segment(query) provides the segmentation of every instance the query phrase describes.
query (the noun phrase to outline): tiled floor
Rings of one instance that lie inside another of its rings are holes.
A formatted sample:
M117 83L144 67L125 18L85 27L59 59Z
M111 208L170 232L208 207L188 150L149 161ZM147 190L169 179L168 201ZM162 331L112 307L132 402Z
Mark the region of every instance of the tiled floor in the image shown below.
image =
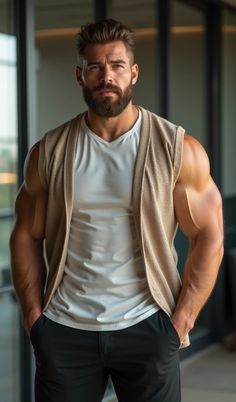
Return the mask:
M236 402L236 353L230 352L220 345L213 345L212 347L191 359L183 362L181 366L182 380L182 402Z

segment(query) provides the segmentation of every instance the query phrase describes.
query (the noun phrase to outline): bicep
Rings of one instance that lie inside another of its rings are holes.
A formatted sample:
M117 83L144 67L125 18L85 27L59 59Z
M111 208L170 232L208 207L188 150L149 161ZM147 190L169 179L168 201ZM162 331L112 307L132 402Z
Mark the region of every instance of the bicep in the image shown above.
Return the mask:
M35 240L44 239L47 198L47 194L42 186L38 172L39 143L37 143L30 151L26 159L24 170L24 182L18 193L15 205L15 225L14 232L23 236L28 236Z
M45 228L46 208L47 204L47 194L43 191L33 195L28 192L24 184L23 184L17 196L15 204L15 226L14 231L15 231L22 236L28 236L34 240L41 240L44 238Z
M209 161L206 153L202 146L192 137L187 135L185 139L182 165L180 175L174 191L174 202L177 219L182 230L188 237L195 237L200 233L204 233L212 236L216 233L223 232L222 213L222 205L220 193L210 174L210 170Z
M220 193L217 187L210 176L208 182L204 188L200 190L182 183L177 184L174 193L174 201L176 216L181 229L188 238L193 238L200 233L204 233L209 236L213 236L218 233L223 233L222 205Z

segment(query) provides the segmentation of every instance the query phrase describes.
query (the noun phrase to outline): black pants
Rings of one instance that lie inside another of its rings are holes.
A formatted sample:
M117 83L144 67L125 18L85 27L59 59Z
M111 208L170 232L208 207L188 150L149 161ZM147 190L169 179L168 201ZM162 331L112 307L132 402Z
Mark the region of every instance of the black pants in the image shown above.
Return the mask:
M31 340L33 345L36 360L35 393L36 402L101 402L110 376L119 402L180 402L180 382L178 353L179 345L179 338L168 316L163 311L159 311L141 322L126 329L100 332L73 329L54 322L42 315L33 326L31 333Z

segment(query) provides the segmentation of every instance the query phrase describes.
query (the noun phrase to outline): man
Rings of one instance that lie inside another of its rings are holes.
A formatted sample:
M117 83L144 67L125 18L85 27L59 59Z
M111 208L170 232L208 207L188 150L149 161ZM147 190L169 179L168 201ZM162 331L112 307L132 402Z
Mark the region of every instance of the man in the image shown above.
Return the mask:
M219 192L210 175L208 158L202 146L181 128L132 103L132 89L138 78L138 66L134 62L134 40L132 30L113 20L105 20L100 22L86 25L78 35L78 48L81 64L76 71L88 108L86 112L45 135L31 150L25 164L25 179L16 201L16 223L11 237L12 271L15 288L21 305L24 325L31 337L36 359L35 393L37 402L101 402L109 376L111 377L119 402L180 402L180 390L178 349L189 344L188 334L214 286L222 256L223 242L221 199ZM178 224L189 240L189 253L185 266L182 286L176 266L177 260L173 242ZM46 265L42 255L45 242Z

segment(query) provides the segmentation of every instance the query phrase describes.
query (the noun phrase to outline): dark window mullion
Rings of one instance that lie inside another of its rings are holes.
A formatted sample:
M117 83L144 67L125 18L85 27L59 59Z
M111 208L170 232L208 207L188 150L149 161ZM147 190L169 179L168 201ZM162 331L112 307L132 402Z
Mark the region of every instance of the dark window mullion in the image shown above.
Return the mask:
M110 11L112 6L112 0L94 0L94 13L95 21L103 20L104 19L109 18L110 14L111 15Z
M157 9L158 17L158 28L159 34L158 39L158 46L160 65L159 91L160 97L160 113L162 117L169 118L170 112L169 108L170 92L170 9L170 0L158 0L158 11Z
M27 84L27 73L28 75L27 65L28 45L27 36L35 33L28 32L28 24L33 8L32 0L14 0L14 7L15 29L17 40L17 101L18 123L18 186L23 182L23 167L25 158L28 151L28 107ZM20 362L20 402L31 402L32 369L31 368L31 349L28 336L22 326L20 316L19 316Z
M221 157L221 144L222 140L221 138L222 134L221 119L222 109L221 105L222 99L221 87L222 79L221 69L222 57L222 6L216 4L208 5L206 19L206 49L207 71L207 89L206 93L207 123L207 128L209 143L209 154L211 161L211 165L212 175L219 188L221 188L221 172L222 168Z
M23 168L24 160L26 156L28 148L28 122L27 115L28 113L27 106L27 41L26 7L27 1L25 0L19 1L15 0L15 27L17 39L17 100L18 122L18 184L22 183L23 177Z

